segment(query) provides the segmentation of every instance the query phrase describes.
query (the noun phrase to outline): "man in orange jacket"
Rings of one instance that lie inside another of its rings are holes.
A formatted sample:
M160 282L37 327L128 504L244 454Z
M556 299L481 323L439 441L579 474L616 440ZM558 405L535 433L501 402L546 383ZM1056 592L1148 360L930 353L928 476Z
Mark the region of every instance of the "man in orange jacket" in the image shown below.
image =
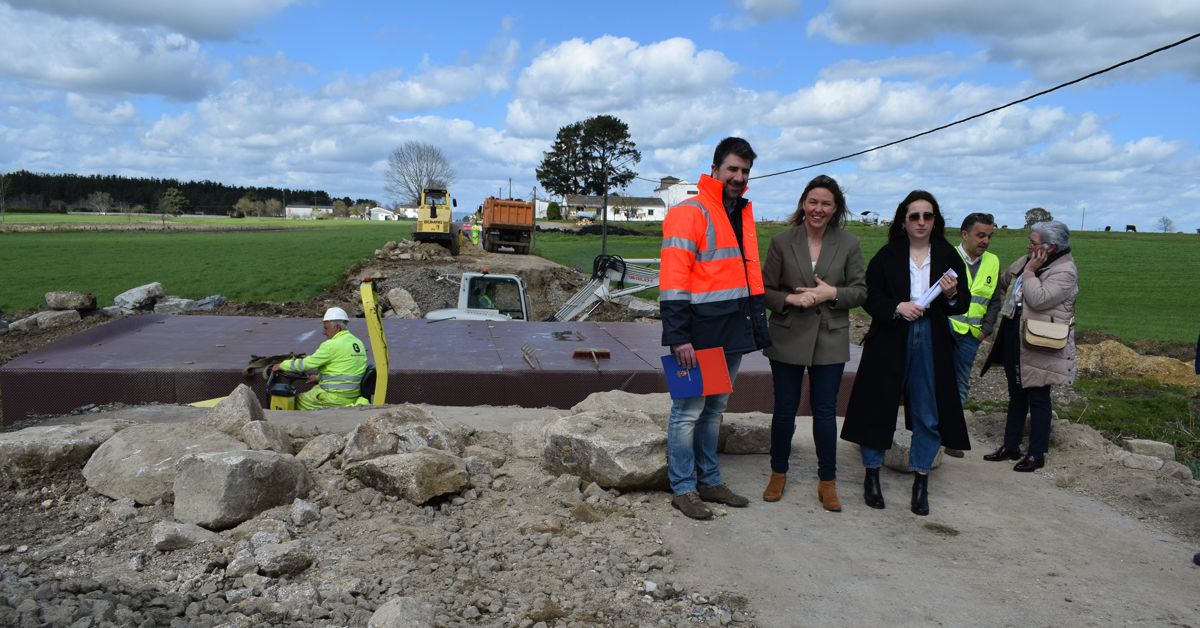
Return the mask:
M669 347L682 366L697 367L696 350L717 347L723 348L731 382L735 379L743 354L769 347L764 291L752 204L743 197L756 154L745 139L730 137L717 144L710 175L700 175L698 193L670 209L664 222L660 270L660 307L663 323L662 345ZM668 473L673 494L672 505L690 518L704 520L714 515L704 502L713 502L735 507L747 507L748 500L732 491L722 482L716 452L719 429L729 393L673 400L668 427Z

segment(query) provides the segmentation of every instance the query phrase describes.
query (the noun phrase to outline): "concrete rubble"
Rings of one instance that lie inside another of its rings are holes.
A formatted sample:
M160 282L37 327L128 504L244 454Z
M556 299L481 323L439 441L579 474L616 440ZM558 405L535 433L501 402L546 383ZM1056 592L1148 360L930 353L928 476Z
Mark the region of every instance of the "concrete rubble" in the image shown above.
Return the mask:
M664 546L658 521L645 512L670 512L665 491L666 395L596 394L551 419L518 422L511 435L447 424L423 408L402 404L368 415L350 431L327 432L266 421L261 410L241 389L193 421L155 425L114 422L0 434L0 468L17 478L0 509L22 508L45 513L34 528L8 530L21 544L0 544L0 625L420 625L739 625L755 621L738 596L719 591L696 591L675 580L675 558ZM1089 461L1124 468L1132 488L1150 502L1168 502L1197 484L1159 458L1118 448L1084 425L1055 420L1054 448L1087 450ZM746 434L761 434L767 415L728 415L727 451ZM971 422L993 438L1004 417L975 413ZM290 447L251 449L249 441L270 436ZM1129 461L1156 460L1158 468L1126 469ZM1060 470L1058 485L1072 487L1078 478ZM756 436L733 448L761 448ZM27 462L45 451L44 463Z
M241 389L190 423L122 424L36 428L0 435L0 468L41 452L62 452L41 465L19 464L24 485L56 476L61 484L22 491L13 497L62 511L64 537L35 547L36 562L0 545L0 593L0 624L241 625L460 625L650 624L673 616L677 622L719 623L721 617L750 621L750 614L709 592L694 593L675 583L647 592L643 581L669 582L675 567L654 526L637 515L662 494L613 489L595 481L611 471L578 466L575 473L548 472L534 461L515 456L509 435L445 424L420 407L401 405L370 415L348 433L326 433L269 422ZM661 434L640 463L657 478L630 484L658 485L665 464L664 433L650 415L629 413L628 429L650 425ZM44 566L68 556L86 557L89 567L64 578ZM597 467L613 466L600 452L612 434L598 431L590 444L575 436L580 451L595 451ZM255 439L294 443L296 455L275 448L249 449ZM592 423L597 411L583 411L562 426ZM386 446L360 446L366 433ZM613 407L598 397L591 405Z

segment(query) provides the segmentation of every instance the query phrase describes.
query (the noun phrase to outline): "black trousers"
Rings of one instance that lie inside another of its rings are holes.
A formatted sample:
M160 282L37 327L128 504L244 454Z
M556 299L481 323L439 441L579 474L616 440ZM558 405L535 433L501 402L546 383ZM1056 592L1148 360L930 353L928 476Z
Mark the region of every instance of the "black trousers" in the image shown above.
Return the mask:
M1028 388L1022 387L1020 368L1020 353L1023 349L1020 338L1020 309L1011 320L1005 319L1001 327L1002 337L997 340L1004 343L1003 360L1009 395L1004 441L1004 447L1019 450L1025 427L1025 418L1028 413L1031 419L1029 446L1027 454L1041 459L1048 450L1051 418L1050 385Z

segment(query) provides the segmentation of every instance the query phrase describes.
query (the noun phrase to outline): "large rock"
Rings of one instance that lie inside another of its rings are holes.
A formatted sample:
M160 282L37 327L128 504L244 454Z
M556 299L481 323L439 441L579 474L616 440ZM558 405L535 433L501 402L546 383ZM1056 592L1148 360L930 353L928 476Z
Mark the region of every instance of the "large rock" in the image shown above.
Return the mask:
M382 432L397 435L397 452L413 452L428 447L445 451L460 457L464 446L458 437L441 421L417 406L404 404L368 418L367 424Z
M289 455L293 453L291 439L286 429L279 425L262 420L263 421L251 421L243 425L239 433L239 439L251 449L256 450L268 450Z
M297 459L304 463L307 467L315 469L334 457L344 449L346 440L343 436L335 434L321 434L308 441L298 454L296 454Z
M770 454L771 416L760 413L752 413L745 415L725 415L720 427L718 439L718 451L727 454Z
M456 456L440 450L427 448L421 451L388 455L347 466L345 470L346 475L386 494L403 498L415 504L422 504L438 496L459 492L468 486L469 480L464 461Z
M259 571L263 574L272 577L297 574L308 568L314 560L308 541L301 539L280 543L269 543L256 547L253 555Z
M175 518L181 522L192 523L214 530L230 528L272 507L291 504L295 498L305 496L311 486L311 480L303 464L291 456L269 451L241 450L188 456L180 462L174 484L175 500Z
M403 288L393 288L386 293L386 297L391 309L395 314L395 318L402 319L419 319L423 316L418 304L409 292Z
M29 331L35 329L48 329L67 325L81 320L81 316L77 310L49 310L39 312L13 322L11 326L13 330L22 331Z
M1144 356L1116 341L1107 340L1095 345L1081 345L1077 348L1076 370L1081 377L1100 378L1150 379L1165 384L1192 387L1200 387L1200 377L1194 371L1194 367L1182 361L1162 356Z
M397 597L389 600L377 608L367 623L367 628L431 628L435 626L433 609L431 605L416 597Z
M1175 460L1176 451L1174 446L1168 443L1150 440L1140 439L1124 439L1123 446L1125 450L1132 453L1158 457L1163 460Z
M359 462L395 453L397 449L398 437L394 434L379 429L368 422L358 425L347 435L343 452L343 464Z
M116 296L114 299L115 304L125 310L151 309L159 298L165 295L161 283L154 282L145 285L130 289Z
M11 479L34 478L83 467L96 449L119 431L132 424L127 420L105 419L78 425L37 426L14 432L0 433L0 479Z
M45 293L45 300L48 307L54 310L79 310L88 311L96 309L97 302L95 296L89 293L73 291L53 291Z
M669 393L661 393L637 394L623 391L604 391L591 394L571 408L571 413L575 414L585 412L636 412L646 414L665 430L672 405Z
M156 301L153 306L153 311L157 314L181 314L196 310L196 303L194 300L175 296L166 296Z
M156 550L165 552L188 548L203 543L218 543L222 540L219 534L192 524L162 521L155 524L151 531L152 542Z
M1121 451L1118 454L1118 459L1125 468L1153 471L1157 471L1163 468L1165 463L1163 459L1159 457Z
M244 426L248 423L254 421L264 421L265 417L261 404L254 392L246 384L239 384L231 394L211 408L207 413L193 422L197 425L222 432L234 437L239 437Z
M158 500L171 501L176 475L176 466L181 459L189 454L232 451L245 449L245 444L231 436L194 424L142 424L128 427L118 432L97 448L84 467L83 474L88 486L98 492L114 499L128 497L143 505L152 504Z
M211 295L197 300L193 303L193 311L212 311L226 304L227 302L226 298L220 295Z
M549 424L542 433L541 466L548 473L554 475L569 473L580 476L587 482L594 482L604 488L632 489L641 488L662 488L667 486L667 435L665 430L645 413L622 411L596 412L588 411L559 419Z

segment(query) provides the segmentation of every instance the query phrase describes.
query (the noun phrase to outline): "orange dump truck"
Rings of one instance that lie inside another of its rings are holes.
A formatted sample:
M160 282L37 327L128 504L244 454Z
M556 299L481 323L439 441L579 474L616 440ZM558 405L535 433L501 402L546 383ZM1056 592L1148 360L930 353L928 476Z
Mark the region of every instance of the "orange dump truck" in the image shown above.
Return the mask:
M486 251L497 252L503 247L511 248L516 254L527 254L530 250L534 228L534 210L533 203L520 200L506 200L487 197L482 206L482 217L483 231L481 240Z

